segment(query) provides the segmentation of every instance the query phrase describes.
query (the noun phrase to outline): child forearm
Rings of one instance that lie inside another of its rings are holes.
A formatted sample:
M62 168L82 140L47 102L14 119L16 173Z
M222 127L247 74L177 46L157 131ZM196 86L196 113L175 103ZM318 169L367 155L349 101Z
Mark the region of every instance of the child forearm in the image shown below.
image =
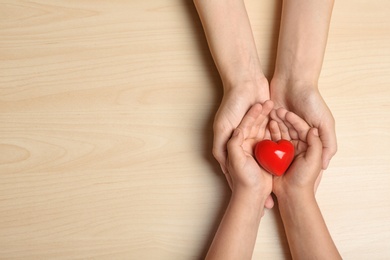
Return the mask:
M314 194L315 193L310 192L296 196L284 196L278 197L279 207L290 249L293 259L342 259L331 237L316 201Z
M208 253L206 259L222 259L226 260L233 259L251 259L256 241L258 229L264 208L264 204L266 196L260 197L257 195L245 191L243 192L237 192L233 193L227 209L218 229Z

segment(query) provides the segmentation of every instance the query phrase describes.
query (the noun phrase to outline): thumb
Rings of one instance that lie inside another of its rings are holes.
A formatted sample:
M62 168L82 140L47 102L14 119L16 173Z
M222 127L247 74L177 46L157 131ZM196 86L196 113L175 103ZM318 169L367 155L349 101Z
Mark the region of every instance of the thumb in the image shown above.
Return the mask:
M323 144L323 153L322 164L323 164L322 168L325 169L328 167L330 161L337 151L337 141L334 124L329 125L331 126L324 127L320 127L319 130L320 137Z
M321 162L322 165L322 148L323 148L321 140L318 134L318 129L314 128L312 128L308 133L307 138L307 142L308 146L307 149L306 156L305 156L308 161L317 162Z
M242 145L244 140L244 136L242 132L239 128L236 128L234 131L232 136L228 142L227 147L228 153L228 157L234 161L234 158L239 158L244 155L245 155L243 149L242 150Z

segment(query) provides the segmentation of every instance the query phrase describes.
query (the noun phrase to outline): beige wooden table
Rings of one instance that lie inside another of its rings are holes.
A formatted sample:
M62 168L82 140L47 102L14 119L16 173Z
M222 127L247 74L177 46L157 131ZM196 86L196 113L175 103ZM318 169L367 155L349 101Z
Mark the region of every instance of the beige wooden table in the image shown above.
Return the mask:
M0 259L199 259L204 256L228 201L229 193L225 181L211 155L212 121L222 96L220 80L210 55L197 14L191 0L44 1L4 0L0 2ZM317 197L334 239L345 259L390 259L390 2L386 0L336 1L325 60L320 82L322 94L336 117L339 149L323 179ZM273 0L248 0L247 4L264 69L271 76L273 68L281 2ZM262 221L253 259L291 259L277 209L267 211Z

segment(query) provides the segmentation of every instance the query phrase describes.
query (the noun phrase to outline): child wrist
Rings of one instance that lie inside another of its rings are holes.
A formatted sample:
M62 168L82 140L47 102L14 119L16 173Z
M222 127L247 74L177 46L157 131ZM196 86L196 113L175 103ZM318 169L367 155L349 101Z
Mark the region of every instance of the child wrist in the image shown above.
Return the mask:
M235 197L240 198L248 202L251 202L256 204L260 204L264 203L266 199L269 195L271 191L268 192L264 189L252 187L239 187L232 190L232 197Z
M306 188L296 188L292 189L287 189L277 192L279 193L274 193L280 203L287 203L291 204L292 203L309 201L310 200L315 199L315 196L314 189Z

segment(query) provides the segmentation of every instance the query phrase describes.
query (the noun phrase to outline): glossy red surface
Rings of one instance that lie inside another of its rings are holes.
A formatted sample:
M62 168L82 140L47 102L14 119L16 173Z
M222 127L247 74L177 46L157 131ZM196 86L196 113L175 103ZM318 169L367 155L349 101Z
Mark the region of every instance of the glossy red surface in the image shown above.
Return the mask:
M283 175L286 171L294 158L294 145L289 141L283 139L277 142L269 140L263 140L256 144L255 149L255 156L259 164L266 170L272 174L279 176Z

